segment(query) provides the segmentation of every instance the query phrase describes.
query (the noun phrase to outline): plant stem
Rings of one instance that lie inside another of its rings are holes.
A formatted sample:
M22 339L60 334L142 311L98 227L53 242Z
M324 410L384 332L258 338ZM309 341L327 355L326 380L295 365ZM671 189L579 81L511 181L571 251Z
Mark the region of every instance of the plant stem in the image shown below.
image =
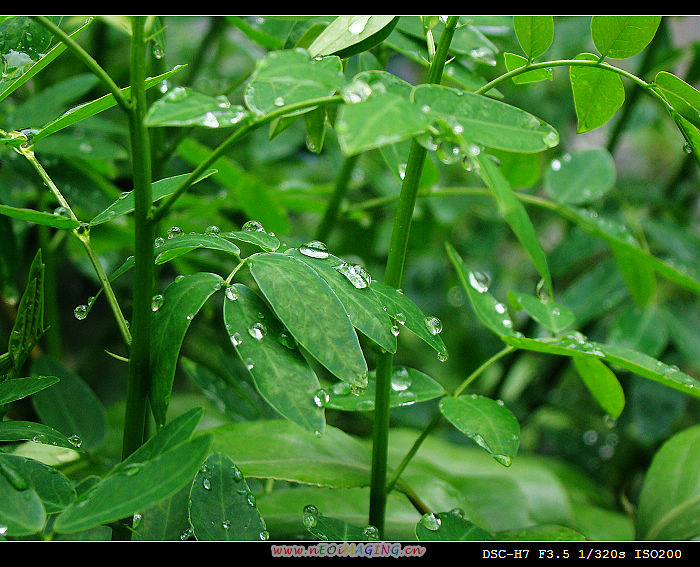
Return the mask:
M374 418L369 523L377 528L383 538L386 512L388 444L390 408L390 391L393 355L387 352L377 356L375 409ZM408 243L411 222L418 191L420 178L427 151L414 140L410 147L405 174L396 211L386 266L384 283L398 289L401 284ZM459 18L451 15L447 21L428 72L427 83L440 84L451 41Z
M336 179L334 189L322 219L317 228L315 236L317 240L326 241L336 222L342 201L346 193L352 173L359 158L360 154L346 157L343 162L340 170Z
M115 98L116 101L122 109L129 111L130 107L128 99L124 95L116 84L105 70L72 38L45 16L36 16L31 18L43 26L63 42L70 51L99 79Z
M423 442L441 421L442 414L438 411L413 444L409 451L395 470L392 477L387 486L387 493L391 491L399 480L401 475L406 467L415 455ZM470 374L450 396L453 397L459 397L470 384L495 362L516 349L512 346L507 346L489 358Z
M144 17L132 17L132 30L130 73L131 97L132 104L129 114L129 125L135 201L134 218L135 222L133 308L132 328L133 338L130 351L122 457L126 458L144 442L147 399L150 373L150 348L151 306L154 270L153 253L154 229L151 213L152 201L150 148L147 131L143 123L146 107L144 83L145 75Z
M156 222L161 220L177 200L222 154L239 141L261 126L268 123L276 118L295 111L311 107L333 104L342 102L342 98L339 94L326 97L322 97L284 106L265 115L249 119L212 151L208 158L199 164L180 185L157 209L153 214L153 220Z
M131 341L131 334L113 289L101 263L90 243L89 233L77 228L73 233L82 245L104 290L107 299L125 343L129 345ZM31 163L58 202L66 211L72 219L78 221L76 216L69 204L36 157L31 148L20 147L16 150Z

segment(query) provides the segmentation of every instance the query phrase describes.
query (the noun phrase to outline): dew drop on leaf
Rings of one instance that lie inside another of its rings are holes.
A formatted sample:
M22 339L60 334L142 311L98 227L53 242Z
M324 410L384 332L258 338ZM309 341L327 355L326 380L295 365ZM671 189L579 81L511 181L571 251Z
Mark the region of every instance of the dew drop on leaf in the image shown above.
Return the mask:
M303 255L314 258L323 259L328 258L329 254L327 246L323 242L316 240L311 241L307 242L300 247L299 250Z
M420 524L425 528L431 531L438 531L441 525L441 519L433 513L429 514L424 514L420 520Z

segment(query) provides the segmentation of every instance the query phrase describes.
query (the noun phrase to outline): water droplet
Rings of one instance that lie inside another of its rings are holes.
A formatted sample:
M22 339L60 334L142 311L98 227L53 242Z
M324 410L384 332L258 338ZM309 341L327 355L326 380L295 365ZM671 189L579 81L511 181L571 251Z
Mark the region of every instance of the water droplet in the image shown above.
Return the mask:
M82 440L80 436L76 434L69 437L68 440L70 444L77 448L80 448L82 444Z
M142 519L142 515L139 513L134 513L133 516L132 522L132 526L134 529L138 528L141 523Z
M394 370L392 374L391 381L391 386L392 390L399 392L407 390L412 384L412 380L408 371L405 367L401 367Z
M120 194L118 198L120 200L122 200L129 196L132 193L127 191L120 193Z
M323 242L316 240L312 240L302 245L298 250L304 255L310 257L319 259L323 259L328 258L329 254L327 246Z
M369 525L364 528L363 533L365 537L369 540L380 540L380 534L378 528L372 525Z
M436 155L441 162L447 165L455 163L463 158L461 147L457 144L449 141L444 140L438 144L436 151Z
M202 481L202 485L205 490L210 491L211 489L211 483L210 479L205 477Z
M235 332L231 335L230 339L233 346L236 347L240 345L242 341L241 335L239 333Z
M280 107L284 106L285 102L283 98L284 97L279 96L281 97L276 97L273 102L274 106Z
M156 248L161 246L164 244L165 240L161 237L157 237L154 241L154 244Z
M446 353L438 352L437 357L439 361L444 363L445 362L448 360L448 356Z
M230 528L231 524L231 522L227 520L223 520L221 525L224 530L228 530Z
M7 534L8 528L6 525L0 525L0 536L3 536Z
M598 440L598 435L596 431L594 430L587 430L583 435L583 440L586 445L590 446L595 444Z
M252 507L255 507L256 503L256 499L254 495L250 492L246 494L246 500L248 505Z
M450 510L449 513L453 515L463 519L465 518L465 514L464 510L458 507L457 507Z
M151 310L154 312L159 310L163 303L163 295L159 294L158 294L154 296L153 296L151 304Z
M315 392L313 399L314 404L318 407L323 407L330 401L330 397L328 393L324 389L320 389Z
M75 318L79 320L83 320L85 319L87 315L88 309L86 305L78 305L74 310L74 314Z
M225 295L228 300L235 301L239 298L239 294L235 287L232 285L230 285L226 287Z
M247 369L250 371L254 368L255 365L253 359L249 357L245 359L244 363Z
M490 279L487 275L482 272L469 272L468 276L468 280L471 287L475 290L480 293L485 293L488 291L490 284Z
M205 230L205 235L215 236L219 235L220 231L219 227L215 225L210 225L212 226L208 226Z
M364 267L358 264L353 264L343 263L338 266L334 267L337 270L349 280L355 288L360 289L368 287L371 283L371 277Z
M547 288L547 283L544 279L540 279L537 285L536 289L536 293L541 302L546 303L551 302L551 297Z
M54 209L53 213L54 215L63 217L70 218L70 214L66 208L62 206L60 206L55 209Z
M504 466L509 467L510 467L512 463L512 460L510 456L495 454L497 455L493 455L494 459L498 462Z
M269 539L270 535L268 531L266 530L262 530L259 535L259 539L262 541L266 541Z
M232 469L232 473L234 481L236 482L240 482L242 481L244 477L242 471L235 465L233 465Z
M391 329L391 333L396 337L398 337L400 333L400 327L397 325L392 325Z
M189 539L192 535L192 528L188 526L180 535L180 539L181 541L185 541Z
M370 16L360 16L355 20L348 26L348 31L353 34L359 34L363 32L369 20Z
M438 531L441 525L441 519L433 513L429 514L424 514L420 520L420 524L425 528L431 531Z
M266 329L264 325L260 322L256 322L251 325L248 330L249 334L256 340L260 340L264 337L266 333Z
M346 103L353 104L362 102L368 99L372 93L371 87L365 82L361 80L356 80L344 86L341 90L341 96Z
M424 322L427 329L432 335L439 335L442 331L442 323L437 317L431 316L429 317L425 317Z
M319 512L315 506L311 505L306 505L303 510L302 521L306 528L312 528L317 524Z
M133 476L139 473L143 467L143 463L134 463L132 464L126 465L124 468L123 473L128 476Z
M544 136L543 140L546 146L550 148L556 146L559 142L559 135L557 131L552 130Z
M242 227L242 231L248 231L265 232L263 225L258 221L252 220L248 220Z
M170 239L181 236L183 234L183 230L180 227L174 226L170 228L169 228L167 232L167 238Z

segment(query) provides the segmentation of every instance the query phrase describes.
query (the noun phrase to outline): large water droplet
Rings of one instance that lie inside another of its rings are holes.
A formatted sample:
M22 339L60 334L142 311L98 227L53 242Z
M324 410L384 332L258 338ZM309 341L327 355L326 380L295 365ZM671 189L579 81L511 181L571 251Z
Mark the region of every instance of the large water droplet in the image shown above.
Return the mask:
M431 531L438 531L441 525L441 519L433 513L429 514L424 514L420 520L420 524L425 528Z
M424 322L427 329L432 335L439 335L442 331L442 323L437 317L431 316L429 317L425 317Z
M311 505L306 505L303 510L302 521L306 528L311 528L316 526L318 519L319 511L315 506Z
M210 491L211 489L211 483L210 479L205 477L202 481L202 485L205 490Z
M365 537L369 540L380 540L380 534L379 529L372 525L369 525L364 528L363 533Z
M228 300L235 301L239 298L239 294L235 287L231 285L227 286L225 291L225 295Z
M319 259L323 259L328 258L329 254L327 246L323 242L316 240L312 240L302 245L298 250L304 255L310 257Z
M242 227L242 231L248 231L265 232L263 225L258 221L252 220L248 220Z
M490 280L488 276L482 272L469 272L468 276L468 280L471 287L475 290L480 293L485 293L489 290Z
M69 437L68 440L71 444L72 445L77 448L80 448L82 444L82 440L80 436L76 434Z
M159 310L162 305L164 300L163 295L159 294L153 296L151 304L151 310L154 312Z
M345 276L352 284L356 288L360 289L368 287L371 283L371 277L364 267L358 264L353 264L343 263L340 265L335 267L335 269Z
M356 80L344 86L341 90L341 96L346 103L353 104L365 101L372 95L372 88L365 82L360 80Z
M256 340L260 340L264 337L266 333L266 329L264 325L260 322L256 322L251 325L248 330L249 334Z
M183 231L180 227L174 226L170 228L169 228L167 232L167 238L170 239L183 235Z
M85 319L87 315L88 309L86 305L78 305L74 310L74 315L76 319L81 320Z
M330 401L330 397L328 393L324 389L320 389L315 392L313 399L314 404L318 407L323 407Z
M399 392L407 390L411 386L412 382L410 375L408 371L405 367L401 367L394 370L392 374L391 381L391 386L392 390Z
M207 235L214 236L218 236L220 232L220 231L219 227L215 225L210 225L212 226L208 226L205 230L205 234Z
M360 16L355 20L348 26L348 31L353 34L359 34L363 32L371 16Z

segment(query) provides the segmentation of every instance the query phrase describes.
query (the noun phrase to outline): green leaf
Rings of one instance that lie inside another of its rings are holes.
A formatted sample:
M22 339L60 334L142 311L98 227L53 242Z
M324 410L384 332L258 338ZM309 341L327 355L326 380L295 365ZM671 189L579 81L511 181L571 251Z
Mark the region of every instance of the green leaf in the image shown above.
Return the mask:
M505 466L510 466L512 459L517 453L520 435L520 427L516 418L503 404L486 397L473 394L456 398L452 397L446 397L440 400L440 411L447 420L463 433L472 439L480 446L493 456L496 461Z
M517 348L539 352L569 356L585 356L599 358L610 364L696 397L700 397L700 382L681 371L677 367L668 365L652 357L625 347L591 341L579 333L574 333L570 335L555 339L533 339L515 336L501 336L502 340L508 344Z
M630 58L641 52L652 40L657 30L661 20L661 16L593 16L591 22L591 32L593 41L601 56L616 59Z
M415 531L418 540L423 541L489 541L494 539L493 535L471 522L461 516L459 512L455 511L425 514L421 517L420 521L416 524Z
M95 226L133 212L135 204L133 191L123 193L117 200L91 220L91 226ZM173 193L190 174L182 174L157 181L152 184L153 203ZM199 182L216 173L217 169L209 169L198 178L195 183Z
M558 133L553 127L532 115L518 108L482 95L439 85L425 85L415 87L413 98L415 104L420 108L429 108L427 114L448 123L455 130L455 126L465 145L474 144L513 152L532 153L546 150L557 145L559 141Z
M336 55L344 59L370 49L382 42L391 32L399 20L399 16L378 16L339 16L325 28L309 47L309 51L312 56Z
M55 120L44 126L33 137L34 143L76 123L109 109L116 105L116 100L112 94L108 94L100 98L84 104L75 107L67 111ZM144 88L149 89L156 85L160 84L171 76L185 67L181 65L175 67L171 70L154 77L147 78L144 82ZM129 99L131 87L126 87L120 91Z
M568 152L560 159L553 160L544 175L544 188L557 202L569 205L577 205L599 200L615 186L616 178L615 164L611 155L604 148L591 148Z
M269 253L249 256L249 264L251 273L276 315L300 345L333 374L342 380L353 384L361 380L367 373L367 366L356 334L341 302L324 280L306 264L285 254Z
M547 525L539 525L527 527L520 529L502 531L495 534L497 540L504 541L584 541L588 539L581 533L569 527L557 525L549 524Z
M257 61L255 71L245 90L244 97L246 106L257 115L265 115L281 107L313 99L332 95L345 81L342 72L342 65L339 57L325 57L319 60L310 56L306 50L297 49L269 52L265 57Z
M147 440L144 444L115 466L108 474L112 475L121 474L129 470L134 465L151 460L175 448L190 437L201 420L204 410L200 407L195 407L185 412L162 427L158 434Z
M642 307L648 305L655 295L656 287L655 269L653 265L644 258L632 251L626 246L621 246L610 241L609 244L619 270L637 306Z
M188 275L169 285L165 290L153 316L152 323L150 370L151 370L151 381L149 395L152 411L157 424L164 425L180 349L186 333L192 320L212 294L220 289L225 281L217 274L201 272Z
M53 428L44 424L26 421L16 420L7 420L0 422L0 441L33 441L37 443L54 446L63 447L71 449L77 449L78 439L74 437L70 438Z
M59 533L73 533L118 520L143 510L173 495L193 479L210 451L211 437L201 436L179 444L173 449L145 462L133 463L116 474L110 474L80 497L59 515L54 525L54 530Z
M598 128L610 120L622 105L625 99L625 92L621 77L616 73L602 68L583 66L572 66L569 73L577 121L577 133L581 134ZM591 54L584 53L576 56L576 60L597 61L598 57Z
M490 157L480 153L472 158L477 165L478 174L491 191L496 202L499 211L529 255L535 267L544 281L547 292L552 296L552 282L545 254L539 241L537 233L522 203L516 196L499 167Z
M664 71L660 71L655 78L655 83L660 92L677 112L685 119L697 128L700 128L700 92L692 86L674 75Z
M372 284L363 288L356 288L336 267L343 265L343 260L326 252L325 245L321 245L320 254L326 257L313 257L319 254L313 249L305 245L297 249L288 249L285 253L306 264L314 270L328 285L338 298L347 312L354 327L373 341L380 347L390 352L396 352L396 338L392 333L392 322L372 288Z
M278 238L272 234L265 231L249 230L244 230L242 231L236 231L221 233L220 236L255 245L265 251L273 252L277 250L281 244Z
M10 454L0 454L0 461L14 468L17 473L26 480L29 485L39 497L47 514L57 513L72 503L76 497L76 492L70 480L56 469L35 460Z
M535 320L554 333L557 334L573 325L575 321L575 317L572 311L565 306L561 304L550 301L543 301L539 298L531 295L519 293L509 292L509 298L523 309Z
M220 453L216 453L209 456L195 478L190 492L189 515L194 535L200 541L253 541L267 539L266 526L256 507L256 501L241 472L230 458Z
M513 22L514 30L519 43L529 60L533 59L546 52L552 44L554 33L554 25L552 16L513 16Z
M19 69L19 73L15 72L3 76L0 80L0 102L14 91L19 88L54 60L66 49L66 45L62 42L57 42L54 46L43 54L38 54L38 58L22 58L26 65L22 65ZM75 40L87 27L94 19L89 18L69 36ZM30 23L34 27L33 34L38 30L44 30L36 24ZM1 33L6 33L6 27ZM20 18L27 20L24 16Z
M206 249L222 251L237 257L240 255L240 249L233 243L217 234L207 234L189 233L167 239L160 245L156 244L154 252L156 264L162 264L170 261L190 251L197 249Z
M598 359L591 357L585 357L573 356L573 362L577 372L586 386L603 410L613 418L617 419L624 408L625 402L624 392L615 375L605 364Z
M82 449L95 449L103 443L107 434L107 423L105 409L93 391L83 379L69 370L61 363L46 356L41 356L32 362L32 375L52 375L60 377L60 381L49 389L34 394L31 399L35 410L43 423L59 431L69 437L77 436L80 440Z
M466 267L462 259L453 247L449 243L445 244L448 255L456 271L461 284L467 293L468 298L476 315L483 324L500 336L515 336L516 332L513 328L513 321L505 305L488 292L489 280L483 273L470 271Z
M546 68L544 69L537 69L513 76L512 80L514 84L526 84L548 80L553 80L553 74L551 70ZM509 72L522 68L528 65L528 59L516 54L506 52L504 55L504 61L506 66L506 70Z
M234 348L253 378L256 387L264 399L285 418L310 431L322 433L325 428L324 410L313 400L320 387L320 382L297 348L292 337L265 303L249 288L241 284L235 284L226 288L226 297L223 308L223 320Z
M12 360L15 375L19 372L30 352L43 334L44 330L43 324L44 302L44 267L41 250L38 250L31 264L27 278L27 283L17 308L17 315L8 342L8 351Z
M186 87L175 87L167 92L164 96L152 104L144 119L144 123L150 127L181 126L199 126L209 128L222 128L231 127L241 122L249 113L240 105L231 105L230 101L223 95L211 96L203 94Z
M340 108L335 127L343 154L354 155L411 138L426 131L430 123L429 116L409 100L392 92L371 95L367 98L364 94L356 94L361 99L354 103L344 105ZM345 96L350 96L354 90L351 84L345 92Z
M331 517L321 514L314 505L306 505L303 510L302 522L307 531L320 540L337 542L379 540L379 532L372 526L361 528L351 524L343 520Z
M433 324L427 326L426 321L434 321L435 317L426 317L417 305L401 291L378 281L372 282L371 287L388 313L398 324L403 326L438 352L439 357L447 358L447 349L440 335L442 325L437 326Z
M370 470L370 454L362 443L338 429L327 426L324 435L319 437L285 420L261 420L226 425L205 431L213 437L212 452L224 453L231 458L248 478L272 478L285 481L337 488L348 487L369 486Z
M39 532L43 528L46 516L44 507L38 494L10 462L5 462L4 455L0 455L0 526L4 528L1 534L14 537L29 535Z
M390 407L398 407L411 405L443 396L446 392L442 386L427 375L415 369L403 367L394 367L392 373L390 399ZM327 392L329 398L323 404L325 408L346 411L373 411L376 389L376 371L369 371L367 388L359 394L355 392L345 383L341 382L337 383Z
M37 377L11 379L0 383L0 405L12 402L24 398L51 386L59 381L59 378L54 376L35 376Z
M700 469L700 426L696 425L676 434L663 444L654 457L646 475L639 498L639 503L636 516L637 520L636 530L638 539L673 541L697 539L700 534L697 518L700 514L700 479L697 474Z
M0 204L0 214L10 217L40 225L67 230L71 230L76 228L80 225L79 221L63 216L31 209L13 207Z
M190 496L190 485L186 486L170 497L148 508L144 511L140 511L138 516L134 515L132 541L176 541L189 536L191 528L187 510Z

